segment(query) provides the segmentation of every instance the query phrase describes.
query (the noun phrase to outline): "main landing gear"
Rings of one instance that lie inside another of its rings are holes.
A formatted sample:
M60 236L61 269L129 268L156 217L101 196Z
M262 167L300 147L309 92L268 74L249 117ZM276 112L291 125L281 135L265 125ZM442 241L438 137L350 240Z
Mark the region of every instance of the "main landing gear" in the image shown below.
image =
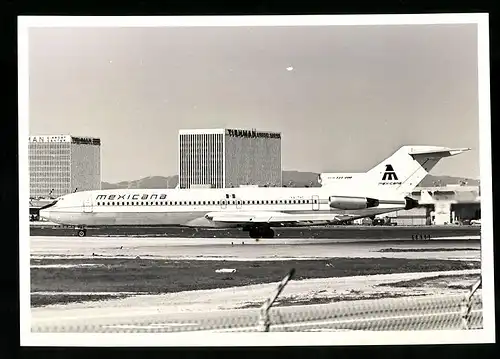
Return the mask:
M250 237L255 239L264 238L274 238L275 233L274 230L269 227L264 227L260 226L262 227L251 227L247 229L246 229L249 233Z

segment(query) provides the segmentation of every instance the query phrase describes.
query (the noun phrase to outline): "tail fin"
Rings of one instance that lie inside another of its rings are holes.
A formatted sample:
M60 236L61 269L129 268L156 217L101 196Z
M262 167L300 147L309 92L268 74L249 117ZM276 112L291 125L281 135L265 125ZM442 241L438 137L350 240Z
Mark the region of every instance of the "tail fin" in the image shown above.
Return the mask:
M386 194L405 195L411 193L414 189L437 163L443 158L453 156L471 150L468 148L453 149L445 147L433 146L403 146L391 156L367 172L364 177L363 181L366 186L370 188L374 185L377 192L382 192Z

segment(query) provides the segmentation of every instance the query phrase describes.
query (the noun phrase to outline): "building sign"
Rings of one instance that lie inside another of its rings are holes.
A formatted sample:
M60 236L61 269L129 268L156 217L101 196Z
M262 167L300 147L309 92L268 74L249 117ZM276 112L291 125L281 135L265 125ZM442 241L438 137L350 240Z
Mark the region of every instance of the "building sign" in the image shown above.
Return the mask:
M96 145L100 145L100 139L95 138L79 137L72 137L72 143L77 144L83 144Z
M45 143L62 142L71 142L71 136L67 135L56 135L52 136L29 136L29 142Z

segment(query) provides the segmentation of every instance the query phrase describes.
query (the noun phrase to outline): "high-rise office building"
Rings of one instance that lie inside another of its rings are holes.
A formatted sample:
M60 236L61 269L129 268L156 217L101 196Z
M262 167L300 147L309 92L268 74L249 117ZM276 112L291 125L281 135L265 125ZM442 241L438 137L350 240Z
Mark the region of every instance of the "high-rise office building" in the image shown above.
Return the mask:
M30 198L46 197L50 194L57 197L76 191L89 190L96 190L101 188L101 157L100 150L101 142L99 138L80 137L65 135L52 135L48 136L29 136L29 158L30 192Z
M179 130L179 172L179 188L190 188L202 185L214 188L221 188L238 187L242 185L281 186L282 177L281 168L281 133L252 130L228 129L196 129L194 130Z

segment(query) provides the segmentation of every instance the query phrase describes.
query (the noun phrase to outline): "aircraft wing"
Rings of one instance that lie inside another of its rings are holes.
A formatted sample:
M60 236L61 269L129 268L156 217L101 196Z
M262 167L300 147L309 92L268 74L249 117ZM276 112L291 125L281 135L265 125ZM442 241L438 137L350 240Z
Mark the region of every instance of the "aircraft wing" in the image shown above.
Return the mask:
M280 212L212 212L206 214L205 217L209 221L217 223L227 223L243 225L260 224L267 224L272 226L295 225L302 225L307 226L337 223L394 211L401 210L401 207L393 208L358 210L350 213L334 214L327 213L309 214L291 214Z
M266 211L264 212L212 212L205 215L206 218L214 222L237 223L242 223L246 224L255 223L281 223L294 222L317 221L329 221L334 220L339 215L327 214L289 214L281 212L272 212Z

